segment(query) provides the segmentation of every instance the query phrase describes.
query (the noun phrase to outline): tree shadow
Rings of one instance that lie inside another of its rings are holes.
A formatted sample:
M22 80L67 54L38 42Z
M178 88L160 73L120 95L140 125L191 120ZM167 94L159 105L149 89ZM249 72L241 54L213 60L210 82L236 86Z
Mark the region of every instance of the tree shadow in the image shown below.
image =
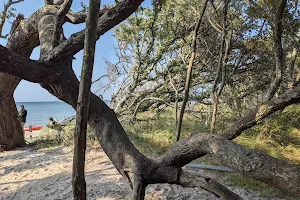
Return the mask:
M33 180L27 180L5 183L11 185L23 185L16 190L12 191L8 191L12 187L3 187L2 191L0 195L0 199L12 200L33 199L42 199L46 200L61 199L63 200L68 199L73 199L72 187L71 182L71 173L60 173L45 178ZM110 199L125 199L129 195L130 189L128 185L125 180L121 180L117 179L107 178L107 176L102 174L103 172L102 170L96 171L86 173L87 191L87 199L98 199L104 197ZM0 184L3 186L6 184Z
M28 148L19 149L2 157L0 161L0 171L5 171L0 176L0 199L10 200L35 199L73 199L71 180L72 174L71 170L72 162L72 156L70 156L68 152L66 153L63 147L59 147L53 149L33 151L28 151ZM126 181L118 172L113 165L103 153L95 154L92 152L87 157L86 172L87 194L87 199L102 199L103 197L106 199L126 199L126 198L130 192L130 187ZM7 161L12 163L2 163ZM13 163L14 161L18 164Z
M62 156L58 156L60 155L64 155L63 147L59 147L49 150L35 150L32 148L28 147L24 147L22 148L17 148L17 149L10 152L8 152L13 154L11 154L3 156L0 156L0 163L2 163L0 166L0 177L3 176L7 175L11 173L20 172L28 170L32 170L36 168L43 168L48 165L53 163L57 163L57 164L61 163L66 162L66 159ZM5 164L3 163L5 163L9 164L10 162L15 163L19 163L17 164L13 164L8 166L4 166ZM18 151L19 153L14 154L13 155L14 151Z

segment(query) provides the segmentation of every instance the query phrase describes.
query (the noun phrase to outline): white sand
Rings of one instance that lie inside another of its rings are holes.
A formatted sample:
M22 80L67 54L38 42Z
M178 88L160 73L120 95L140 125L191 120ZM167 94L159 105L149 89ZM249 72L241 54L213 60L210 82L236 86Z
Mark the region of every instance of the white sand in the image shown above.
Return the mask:
M71 175L72 163L72 148L59 147L43 150L36 150L32 147L26 147L7 152L0 153L0 200L23 200L28 199L45 200L72 199ZM130 191L129 185L117 171L105 154L101 149L91 149L87 150L86 165L87 198L93 200L129 199ZM147 187L146 199L157 200L167 199L184 200L197 200L195 199L209 200L218 199L209 193L201 189L188 189L175 185L160 184ZM235 192L241 195L244 199L255 200L268 199L259 197L256 193L237 188L229 187ZM271 200L280 198L268 198Z

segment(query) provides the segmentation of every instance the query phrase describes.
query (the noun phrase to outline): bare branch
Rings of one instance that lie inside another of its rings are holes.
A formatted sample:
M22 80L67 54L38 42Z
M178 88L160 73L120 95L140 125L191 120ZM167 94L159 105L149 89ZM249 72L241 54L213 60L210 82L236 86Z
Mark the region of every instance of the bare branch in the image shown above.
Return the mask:
M260 123L266 118L273 113L279 110L281 110L290 105L296 103L300 103L300 87L296 87L271 100L267 102L266 102L252 111L251 111L240 120L237 122L235 122L233 126L222 134L223 135L228 139L233 139L239 136L243 131L248 129Z
M64 22L65 16L69 11L72 4L73 0L64 0L64 1L61 5L56 15L56 26L54 28L54 34L52 44L52 48L58 46L60 40L61 34L62 36L62 31L60 31L62 28Z
M228 5L229 1L225 0L223 11L223 19L222 36L220 49L219 53L219 57L216 76L215 77L212 88L212 92L211 97L213 101L213 110L211 122L211 133L214 133L217 114L217 110L219 98L225 85L226 79L226 71L225 67L228 60L228 56L230 48L231 38L231 33L229 38L227 38L227 30L228 24L227 26L228 16ZM220 84L218 83L221 75L221 79Z
M188 67L187 72L187 76L185 86L185 93L183 102L181 108L179 116L178 124L176 134L176 140L177 142L180 138L182 122L186 105L187 101L188 101L190 85L192 72L192 68L196 52L196 43L197 36L200 26L201 22L205 12L208 2L208 0L206 0L202 8L201 13L196 25L194 32L192 44L192 51L191 56Z
M66 15L68 22L72 23L73 24L77 24L84 23L87 17L88 12L75 12L77 13L70 11L69 11ZM110 9L114 7L115 7L115 5L113 6L109 6L105 7L99 11L98 17L100 18L102 15Z
M104 14L98 19L97 34L98 38L106 32L124 20L129 16L139 7L143 0L124 0L115 6L111 8ZM43 60L51 62L57 59L61 59L71 56L69 55L74 55L78 52L83 49L84 43L83 43L85 35L85 30L84 30L72 35L69 39L62 43L51 51Z
M109 75L107 74L105 74L103 75L91 83L94 84L99 81L103 78L105 77L109 77Z
M208 16L208 20L211 25L214 29L220 33L222 33L222 28L220 26L220 24L219 26L216 22L216 25Z
M3 34L3 27L6 21L8 12L10 7L14 4L15 4L25 1L23 0L18 0L12 1L14 0L8 0L8 1L5 5L4 3L4 8L1 15L0 22L0 38L4 38L3 39L7 38L8 34L4 35Z
M143 102L148 101L160 101L169 106L174 107L173 105L169 103L162 99L154 97L148 97L143 99L137 104L137 105L135 109L134 113L132 117L132 120L135 120L139 107L141 106Z

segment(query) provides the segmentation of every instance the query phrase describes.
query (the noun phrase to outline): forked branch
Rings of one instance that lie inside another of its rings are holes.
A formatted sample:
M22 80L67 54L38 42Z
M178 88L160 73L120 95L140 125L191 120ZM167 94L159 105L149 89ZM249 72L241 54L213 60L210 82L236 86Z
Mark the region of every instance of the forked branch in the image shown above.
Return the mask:
M113 7L109 9L98 19L97 32L97 39L103 34L124 20L128 17L139 7L143 0L124 0ZM84 30L72 35L69 39L62 43L51 51L44 59L44 61L51 62L57 59L60 60L74 55L78 52L83 49L84 45L85 30Z

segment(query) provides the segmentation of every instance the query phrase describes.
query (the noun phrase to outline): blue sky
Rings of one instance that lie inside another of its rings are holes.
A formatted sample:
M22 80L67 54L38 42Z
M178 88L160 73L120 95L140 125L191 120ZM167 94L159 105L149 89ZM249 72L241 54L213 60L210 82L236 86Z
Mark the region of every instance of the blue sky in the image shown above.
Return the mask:
M93 79L96 79L105 73L105 59L113 62L116 58L115 53L113 48L116 43L115 39L112 35L113 29L105 34L98 40L96 49L95 62L94 68ZM16 90L14 94L15 100L18 102L45 101L55 101L58 99L53 96L46 91L37 84L22 80ZM24 2L19 3L13 7L17 9L17 13L22 13L26 17L27 17L44 5L44 0L24 0ZM86 26L84 24L78 25L67 24L64 25L65 36L69 37L72 34L81 30ZM75 55L76 58L73 62L73 68L77 76L81 73L82 59L83 56L82 51ZM80 2L83 0L73 0L72 11L78 11L81 9ZM39 48L36 48L32 54L31 59L39 59ZM102 0L101 5L110 5L116 2L113 0ZM4 34L8 33L10 29L11 24L9 22L4 25ZM146 6L151 4L151 0L146 0L141 6ZM96 91L98 86L97 83L92 86L92 91ZM0 39L0 44L5 45L7 40ZM104 97L104 99L109 99L111 94L107 93ZM6 0L0 0L0 5L2 6ZM13 21L13 18L8 21ZM0 7L1 11L3 7Z

